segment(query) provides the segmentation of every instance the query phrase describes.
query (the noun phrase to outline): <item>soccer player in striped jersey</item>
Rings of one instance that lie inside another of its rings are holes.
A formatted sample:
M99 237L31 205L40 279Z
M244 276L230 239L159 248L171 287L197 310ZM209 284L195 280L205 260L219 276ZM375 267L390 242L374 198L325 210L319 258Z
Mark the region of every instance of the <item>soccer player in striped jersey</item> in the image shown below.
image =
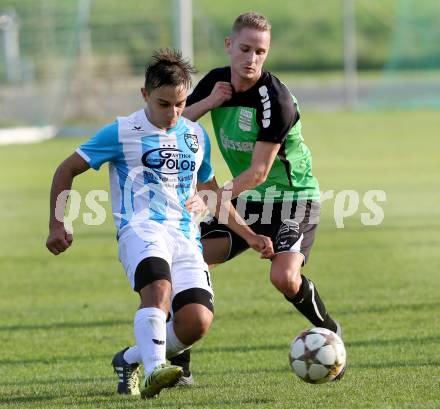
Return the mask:
M115 122L104 127L93 137L82 145L57 168L53 179L50 201L50 228L46 245L53 254L57 255L68 249L72 242L72 234L67 231L59 215L64 213L64 202L61 209L56 208L61 192L71 190L73 178L91 168L98 170L105 161L109 163L110 184L113 214L117 230L119 257L132 288L140 294L140 307L134 316L134 330L138 352L144 365L146 381L140 396L147 398L155 396L163 389L174 385L183 374L182 367L166 364L166 357L172 357L188 348L206 333L213 319L213 294L208 268L203 259L199 231L191 211L195 204L192 200L199 182L205 189L215 185L210 160L209 138L202 126L181 116L191 84L192 67L177 51L167 49L155 53L145 75L145 86L141 91L147 107L126 117L118 117ZM228 225L253 248L261 252L263 256L270 257L272 244L269 238L256 234L237 216L229 201L216 200L212 209L217 215L223 210L228 216ZM118 393L139 394L138 379L138 364L122 351L112 361L119 378ZM168 312L173 317L167 322Z

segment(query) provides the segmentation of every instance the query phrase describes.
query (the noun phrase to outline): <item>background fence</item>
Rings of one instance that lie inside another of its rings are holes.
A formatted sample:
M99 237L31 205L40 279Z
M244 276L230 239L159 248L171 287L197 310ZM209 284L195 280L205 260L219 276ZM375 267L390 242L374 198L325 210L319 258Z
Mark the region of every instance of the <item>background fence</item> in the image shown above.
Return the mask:
M142 102L139 94L145 64L154 49L175 44L175 2L171 0L125 1L107 0L0 0L1 55L0 64L0 126L85 124L111 120L115 115L127 113L138 108ZM256 10L268 15L273 27L272 48L266 67L276 72L300 99L300 103L320 109L335 109L347 104L344 70L344 0L315 1L299 0L288 2L283 0L259 1L222 1L220 8L207 0L192 0L193 24L194 62L201 74L215 66L228 64L227 57L222 51L224 38L229 32L233 19L243 11ZM440 103L440 2L433 0L386 0L380 1L350 0L353 10L353 39L357 75L352 79L353 95L350 108L415 107L438 107Z

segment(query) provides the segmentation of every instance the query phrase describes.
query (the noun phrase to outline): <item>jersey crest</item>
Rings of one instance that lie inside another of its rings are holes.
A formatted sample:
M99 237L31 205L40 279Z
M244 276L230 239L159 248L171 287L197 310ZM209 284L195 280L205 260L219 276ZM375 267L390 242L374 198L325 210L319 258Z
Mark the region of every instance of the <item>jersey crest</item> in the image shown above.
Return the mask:
M250 132L252 129L252 120L253 114L252 110L241 107L240 110L238 121L238 125L241 130L246 132Z
M199 148L199 144L198 140L197 135L188 133L186 133L184 137L185 141L185 142L191 151L195 153L197 152Z

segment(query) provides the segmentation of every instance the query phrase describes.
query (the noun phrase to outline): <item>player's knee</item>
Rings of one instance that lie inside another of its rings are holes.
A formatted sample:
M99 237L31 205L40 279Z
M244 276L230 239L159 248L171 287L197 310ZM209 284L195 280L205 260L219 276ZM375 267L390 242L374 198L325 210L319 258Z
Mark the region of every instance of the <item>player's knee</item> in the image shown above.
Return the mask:
M291 288L295 296L298 293L302 284L302 280L300 272L299 271L294 274L293 279L291 284Z
M212 295L209 291L199 288L192 288L176 294L172 302L172 307L174 315L174 320L176 333L183 343L190 345L200 339L208 331L213 319L213 308Z
M206 334L210 327L213 319L213 315L210 311L205 309L207 311L199 311L199 313L191 318L190 326L191 330L189 335L192 337L190 344L192 344L199 340Z
M176 314L174 316L174 323L176 334L183 343L187 345L192 345L203 337L210 328L213 318L213 313L205 307L199 304L189 304L184 307Z
M300 272L292 269L284 269L277 271L272 271L270 277L272 283L278 290L284 294L289 294L287 295L293 296L298 292L301 285Z

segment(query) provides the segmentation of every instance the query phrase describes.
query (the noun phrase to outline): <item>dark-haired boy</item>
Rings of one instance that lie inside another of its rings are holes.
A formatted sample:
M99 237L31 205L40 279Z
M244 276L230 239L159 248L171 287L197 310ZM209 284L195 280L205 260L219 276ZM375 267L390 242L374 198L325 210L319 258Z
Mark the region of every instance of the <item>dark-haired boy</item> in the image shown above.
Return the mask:
M205 188L212 184L213 172L210 162L210 145L206 131L198 124L181 117L191 83L192 66L175 50L166 49L155 53L145 75L145 87L141 89L146 107L103 128L58 167L53 179L50 204L50 230L46 245L53 254L58 255L72 244L72 235L66 231L64 223L56 218L56 214L64 214L64 209L55 209L60 194L71 189L73 178L91 168L98 170L103 163L109 162L109 168L114 220L117 228L119 257L132 287L140 296L140 306L134 317L134 330L137 346L144 365L146 380L141 395L145 399L155 396L163 389L174 385L183 374L181 366L166 365L166 356L172 356L188 348L206 333L213 319L213 294L208 268L203 259L199 230L185 204L195 193L197 183L203 183ZM138 379L138 363L127 362L123 350L113 362L119 381L118 389L120 393L139 394ZM257 235L236 217L234 208L225 202L216 211L226 206L230 226L248 242L250 246L266 255L270 255L271 241L266 237ZM166 318L170 311L173 318L166 323Z

